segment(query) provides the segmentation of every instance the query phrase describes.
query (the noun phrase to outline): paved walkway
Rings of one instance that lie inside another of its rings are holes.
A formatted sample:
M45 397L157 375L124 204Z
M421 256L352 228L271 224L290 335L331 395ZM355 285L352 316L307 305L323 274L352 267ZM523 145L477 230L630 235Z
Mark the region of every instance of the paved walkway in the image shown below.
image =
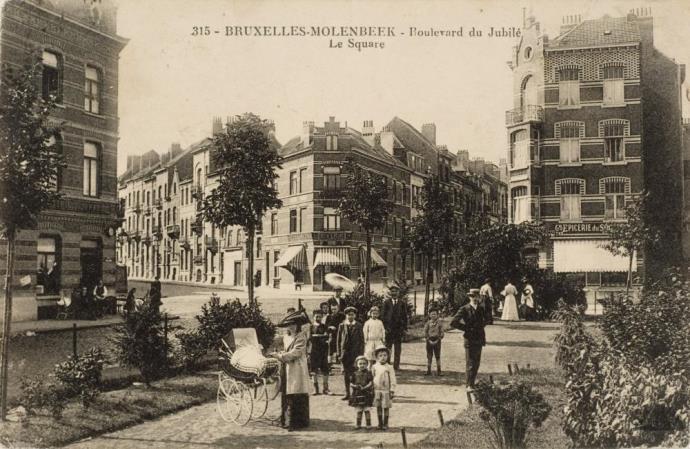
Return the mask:
M11 325L11 330L10 335L21 335L29 333L43 333L61 331L72 329L75 323L79 330L89 329L93 328L106 327L121 323L124 320L119 316L109 316L96 320L58 320L54 319L14 322Z
M453 331L448 333L443 345L444 376L439 378L423 376L426 364L424 344L421 340L403 345L403 365L398 377L399 385L390 420L391 429L387 432L373 431L357 431L353 429L355 411L337 396L311 396L311 426L308 430L288 432L276 426L267 419L249 423L245 428L222 421L217 412L215 403L206 404L173 415L69 446L75 449L119 449L142 448L150 449L217 448L343 448L378 447L381 442L384 448L402 447L401 428L405 426L408 444L418 441L439 425L437 410L441 410L446 420L453 418L467 405L464 385L464 356L461 333ZM487 328L488 343L483 353L480 378L492 373L507 371L507 363L518 363L522 366L553 366L553 354L550 341L558 326L551 323L523 323L499 323ZM332 390L339 395L343 393L342 378L336 375L331 382ZM278 416L278 401L273 401L267 415Z

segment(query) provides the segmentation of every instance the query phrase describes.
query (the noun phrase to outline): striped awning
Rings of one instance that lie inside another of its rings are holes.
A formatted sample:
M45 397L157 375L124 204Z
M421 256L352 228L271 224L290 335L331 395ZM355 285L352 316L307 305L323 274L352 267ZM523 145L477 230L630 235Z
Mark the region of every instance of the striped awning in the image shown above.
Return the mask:
M307 266L306 255L305 250L303 245L294 245L287 248L275 263L275 266L279 267L283 267L301 270L306 270Z
M629 261L628 257L616 256L600 246L607 242L604 240L563 240L561 241L554 241L554 272L627 272ZM637 268L636 255L634 255L632 268L635 272Z
M348 247L322 247L317 249L317 251L314 262L314 266L322 265L341 266L350 266L349 249Z
M388 267L387 263L383 257L377 252L375 248L371 247L371 268L379 268ZM362 267L364 267L366 263L366 247L360 247L360 262Z

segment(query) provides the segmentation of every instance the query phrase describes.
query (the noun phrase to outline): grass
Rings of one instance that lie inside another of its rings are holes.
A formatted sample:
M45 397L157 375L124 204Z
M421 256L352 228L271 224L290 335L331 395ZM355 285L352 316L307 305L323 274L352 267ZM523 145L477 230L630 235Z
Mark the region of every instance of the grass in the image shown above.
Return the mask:
M552 407L552 412L539 429L530 428L525 445L531 449L544 449L567 448L570 441L563 432L561 428L562 409L565 400L563 393L564 386L562 378L555 369L546 369L530 370L522 369L519 375L511 376L500 374L493 375L495 382L520 381L532 385L534 389L541 393ZM444 427L432 432L422 440L411 446L418 449L454 448L459 449L493 449L491 431L478 415L482 407L476 404L469 407L453 419L447 422Z
M141 386L131 386L125 389L102 393L90 408L85 409L76 401L72 401L64 411L62 419L56 420L47 415L32 416L21 422L7 422L0 429L0 446L9 445L25 444L31 447L48 447L59 446L121 429L155 418L210 401L216 396L217 381L213 372L205 372L153 382L151 389Z

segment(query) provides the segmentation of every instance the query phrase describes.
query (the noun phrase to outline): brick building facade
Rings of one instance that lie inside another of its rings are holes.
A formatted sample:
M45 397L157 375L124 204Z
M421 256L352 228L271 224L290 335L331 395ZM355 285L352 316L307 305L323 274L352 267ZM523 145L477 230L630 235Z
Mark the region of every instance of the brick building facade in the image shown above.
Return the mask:
M115 253L114 230L118 227L117 164L118 117L118 58L127 41L116 34L116 8L110 1L65 0L60 2L10 0L3 5L0 41L0 61L15 67L27 62L31 51L38 52L43 62L42 87L44 95L56 95L58 104L51 117L55 123L63 123L60 141L66 164L59 175L59 189L64 195L55 206L41 214L38 229L20 231L17 242L14 283L18 286L15 296L13 320L34 319L54 312L56 299L82 282L93 286L100 278L111 288L115 280ZM6 253L4 242L0 242L0 271L5 271ZM31 288L19 288L19 278L31 276ZM58 263L51 282L47 284L48 272L54 263Z

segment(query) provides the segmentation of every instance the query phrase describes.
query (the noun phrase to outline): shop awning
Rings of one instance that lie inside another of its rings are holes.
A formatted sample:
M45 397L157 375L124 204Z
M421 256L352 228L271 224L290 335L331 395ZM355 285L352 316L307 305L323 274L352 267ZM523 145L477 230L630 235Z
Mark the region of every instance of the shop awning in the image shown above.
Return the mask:
M554 272L628 272L629 258L621 256L616 256L600 246L606 243L604 240L564 240L560 241L554 241ZM632 269L636 272L637 264L636 255L634 255Z
M322 247L317 249L317 251L314 262L314 266L322 265L341 266L350 266L349 251L349 247Z
M371 264L372 268L380 268L387 267L387 263L383 257L377 252L375 248L371 247ZM364 267L366 262L366 247L360 247L360 262L362 267Z
M302 270L306 270L307 266L306 259L306 254L303 245L294 245L287 248L275 263L275 266L280 267L284 267L297 269Z

